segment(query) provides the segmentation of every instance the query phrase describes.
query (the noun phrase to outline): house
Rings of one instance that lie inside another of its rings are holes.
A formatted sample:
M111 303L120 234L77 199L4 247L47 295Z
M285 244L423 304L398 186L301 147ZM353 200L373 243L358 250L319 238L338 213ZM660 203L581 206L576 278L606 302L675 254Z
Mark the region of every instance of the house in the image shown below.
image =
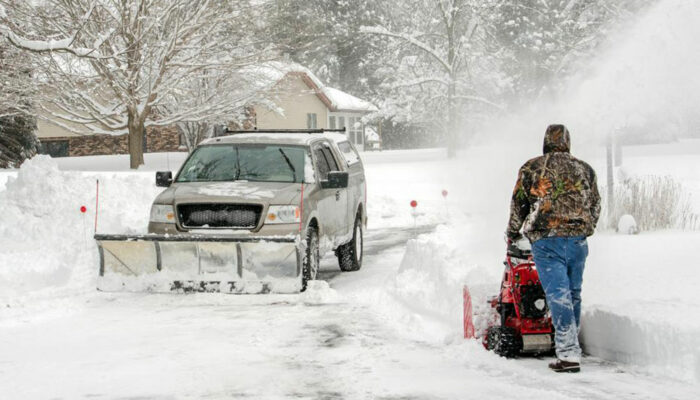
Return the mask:
M349 140L360 150L364 150L366 127L362 118L378 110L373 104L337 89L325 86L311 71L301 65L285 62L271 62L247 68L241 74L252 88L262 94L259 101L250 103L247 109L248 120L242 124L245 128L270 129L302 129L311 128L340 129L345 128ZM128 154L128 135L93 134L81 135L74 133L80 127L62 126L39 118L37 134L41 144L41 152L55 157L116 154ZM182 149L182 140L175 125L165 127L148 127L145 133L144 152L178 151Z
M128 154L128 134L119 135L103 134L79 134L74 131L79 131L79 127L71 127L66 123L62 126L38 117L36 134L40 144L38 153L59 157L97 155ZM181 150L180 135L176 127L171 126L165 127L147 127L144 136L144 152L173 152Z
M337 89L325 85L307 68L293 63L271 62L250 69L250 73L271 100L255 103L251 106L250 125L258 129L340 129L345 128L347 137L360 151L365 148L365 135L367 127L362 118L379 110L373 104Z

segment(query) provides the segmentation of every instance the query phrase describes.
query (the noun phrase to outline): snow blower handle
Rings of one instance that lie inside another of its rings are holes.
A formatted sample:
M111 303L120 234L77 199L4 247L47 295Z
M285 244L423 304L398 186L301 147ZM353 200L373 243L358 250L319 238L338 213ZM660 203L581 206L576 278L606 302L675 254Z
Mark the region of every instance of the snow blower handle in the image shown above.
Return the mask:
M531 254L531 245L528 239L522 235L518 234L518 236L513 237L507 236L506 243L507 241L507 252L508 256L525 259Z

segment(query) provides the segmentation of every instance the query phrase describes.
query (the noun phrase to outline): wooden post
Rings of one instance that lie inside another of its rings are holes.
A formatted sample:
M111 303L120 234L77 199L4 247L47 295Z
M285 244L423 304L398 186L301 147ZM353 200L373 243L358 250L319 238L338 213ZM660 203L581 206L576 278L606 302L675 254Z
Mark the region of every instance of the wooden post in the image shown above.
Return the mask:
M622 145L620 142L618 131L616 131L615 134L613 146L614 146L614 167L618 167L622 166L623 160L623 152Z
M614 188L613 153L613 135L611 131L607 136L606 145L606 155L607 177L607 210L608 227L614 227L615 223L612 219L613 218L614 198Z

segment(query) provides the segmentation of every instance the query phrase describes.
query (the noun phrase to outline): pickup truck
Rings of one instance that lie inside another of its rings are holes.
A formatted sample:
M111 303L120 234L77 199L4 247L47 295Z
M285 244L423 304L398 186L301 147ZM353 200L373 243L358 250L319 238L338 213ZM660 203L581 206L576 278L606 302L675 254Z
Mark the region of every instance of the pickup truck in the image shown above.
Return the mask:
M119 257L119 241L149 241L155 243L155 272L166 270L187 270L182 257L182 246L187 245L196 252L197 274L202 281L210 281L215 275L203 276L208 272L230 272L221 279L229 283L233 291L240 290L250 280L267 284L279 277L291 278L299 283L298 290L305 290L308 281L317 279L320 259L326 252L335 251L341 271L356 271L361 268L363 255L363 232L367 222L366 209L366 182L363 165L358 152L341 132L323 130L232 131L230 135L205 140L191 153L175 176L169 171L156 173L156 185L167 188L153 201L148 228L149 234L134 238L96 235L102 252L119 261L111 270L124 270L124 257ZM214 266L202 267L202 259L212 256L225 259L228 253L235 262L228 263L216 262ZM296 256L276 250L270 243L293 243ZM105 272L105 255L102 256L101 274Z

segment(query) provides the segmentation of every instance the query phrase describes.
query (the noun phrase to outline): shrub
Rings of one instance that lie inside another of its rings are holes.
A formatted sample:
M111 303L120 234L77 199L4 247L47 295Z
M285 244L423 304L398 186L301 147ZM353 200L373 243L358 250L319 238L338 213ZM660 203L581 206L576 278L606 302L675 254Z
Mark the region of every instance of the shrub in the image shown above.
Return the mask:
M607 199L603 199L603 221L607 221L608 227L614 228L622 216L626 214L632 215L636 221L638 228L642 231L647 231L663 229L681 229L694 230L700 228L700 222L697 214L693 213L689 195L684 190L681 184L669 176L647 176L627 179L615 185L612 209L609 208Z

